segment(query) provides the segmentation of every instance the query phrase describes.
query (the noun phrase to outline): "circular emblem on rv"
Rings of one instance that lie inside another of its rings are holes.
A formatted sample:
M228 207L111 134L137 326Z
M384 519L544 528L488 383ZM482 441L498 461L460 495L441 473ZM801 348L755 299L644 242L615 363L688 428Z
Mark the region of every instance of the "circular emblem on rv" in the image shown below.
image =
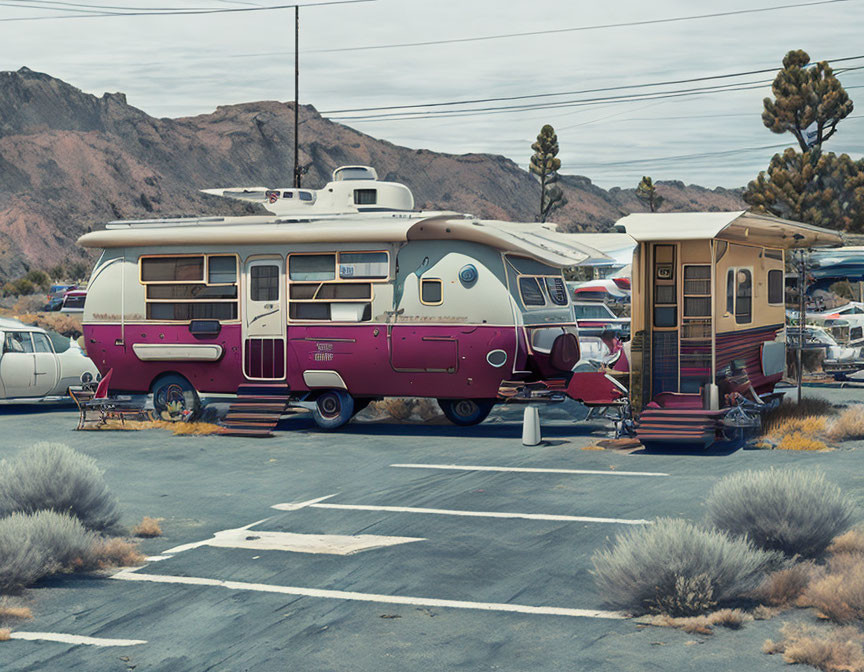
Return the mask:
M505 364L507 360L507 354L504 350L496 349L488 352L486 357L487 361L490 365L494 367L499 368Z
M470 285L477 281L478 276L478 272L476 268L473 264L466 264L459 272L459 278L463 285Z

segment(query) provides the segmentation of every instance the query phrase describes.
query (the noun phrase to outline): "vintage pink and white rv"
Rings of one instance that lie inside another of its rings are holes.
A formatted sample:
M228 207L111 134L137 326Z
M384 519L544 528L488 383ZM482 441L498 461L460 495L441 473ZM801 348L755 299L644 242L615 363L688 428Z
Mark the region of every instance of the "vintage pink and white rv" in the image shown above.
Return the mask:
M194 410L200 393L234 393L243 385L281 385L292 400L311 405L316 422L325 429L342 425L371 400L388 396L436 397L448 418L461 425L484 420L504 385L511 393L530 383L565 390L579 355L576 326L561 270L604 255L539 225L486 221L452 212L413 212L413 196L403 185L378 181L371 168L341 168L322 190L245 188L209 192L262 203L275 215L119 222L82 236L78 244L104 250L90 278L83 322L87 352L103 374L113 368L112 390L152 394L160 413L171 403Z

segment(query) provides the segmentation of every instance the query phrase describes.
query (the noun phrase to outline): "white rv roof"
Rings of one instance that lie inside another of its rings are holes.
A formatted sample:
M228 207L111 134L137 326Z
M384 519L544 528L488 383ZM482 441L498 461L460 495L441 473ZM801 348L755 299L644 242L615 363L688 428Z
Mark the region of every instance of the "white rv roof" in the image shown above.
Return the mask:
M745 242L787 249L801 247L826 247L842 245L842 237L836 232L806 224L769 216L759 215L745 211L710 213L647 213L631 214L619 220L618 224L624 225L627 233L638 242L651 241L707 240L715 238L732 242Z
M106 248L166 246L256 245L310 243L326 244L404 242L415 240L460 240L479 243L504 251L531 257L553 266L564 267L579 265L587 261L606 258L604 254L567 236L532 224L520 225L507 222L485 221L445 212L427 214L417 213L340 216L327 219L281 219L273 217L237 217L125 222L113 222L104 230L91 232L79 238L78 244L88 248Z

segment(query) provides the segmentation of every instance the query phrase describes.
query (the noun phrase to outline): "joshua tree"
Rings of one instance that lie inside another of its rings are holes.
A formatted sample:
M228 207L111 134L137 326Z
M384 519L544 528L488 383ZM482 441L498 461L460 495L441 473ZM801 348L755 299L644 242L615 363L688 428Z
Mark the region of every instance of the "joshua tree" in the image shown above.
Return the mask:
M561 161L557 157L559 147L556 135L552 126L547 124L543 126L535 142L530 147L535 151L530 160L530 170L540 182L541 188L540 210L538 218L540 222L545 222L550 212L555 209L563 206L566 202L561 189L556 184L558 177L557 172L561 165Z
M636 189L636 197L648 205L650 212L656 212L661 205L664 199L657 193L656 186L653 182L651 177L644 175Z

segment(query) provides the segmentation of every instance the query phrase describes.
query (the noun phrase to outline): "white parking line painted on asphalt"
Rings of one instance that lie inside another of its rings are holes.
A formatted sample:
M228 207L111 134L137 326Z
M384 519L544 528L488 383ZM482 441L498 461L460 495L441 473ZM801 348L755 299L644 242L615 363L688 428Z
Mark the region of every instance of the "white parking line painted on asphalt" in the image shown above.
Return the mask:
M247 528L225 530L215 533L211 539L169 549L163 553L171 555L192 548L202 546L256 550L271 550L304 553L341 555L345 556L373 549L426 540L422 538L368 535L345 535L307 534L251 530Z
M390 467L401 468L473 471L505 472L526 473L540 473L586 475L640 476L647 477L665 477L671 474L654 472L639 472L612 470L591 470L552 468L504 467L493 466L425 464L391 464Z
M119 580L202 586L220 587L230 589L330 599L416 606L478 610L484 611L517 613L533 615L545 615L617 620L629 618L625 613L610 611L499 603L489 603L366 593L232 581L227 581L198 577L142 574L132 570L124 570L110 577Z
M543 514L457 510L411 507L368 505L336 504L323 502L327 497L305 502L274 505L270 508L286 511L292 511L307 507L312 508L414 513L474 517L500 518L554 521L638 525L647 524L651 521L639 519L626 519L580 516L553 514Z
M41 632L19 631L10 632L10 639L41 641L48 641L64 643L75 645L90 645L99 647L120 646L131 646L135 645L146 644L148 640L120 639L111 639L91 637L61 633Z

